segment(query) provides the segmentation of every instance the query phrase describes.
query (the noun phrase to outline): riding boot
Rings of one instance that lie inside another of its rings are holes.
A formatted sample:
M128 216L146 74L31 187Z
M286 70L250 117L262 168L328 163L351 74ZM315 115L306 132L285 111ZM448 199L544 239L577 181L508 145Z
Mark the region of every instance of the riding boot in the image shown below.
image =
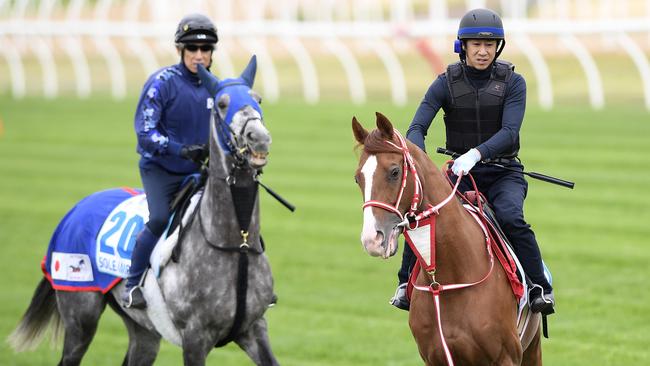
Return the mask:
M393 297L390 299L389 303L394 306L402 310L409 311L410 306L410 302L407 295L407 283L402 283L398 285L398 286Z
M529 298L530 308L532 312L536 313L540 313L544 315L549 315L555 312L554 308L555 304L554 295L552 289L548 290L539 285L535 284L529 292Z
M141 231L136 240L131 260L131 265L122 297L123 306L127 308L137 308L141 309L146 307L146 302L139 285L143 274L148 266L151 254L156 244L158 237L153 234L145 224L145 228Z
M528 260L523 260L522 263L525 272L532 282L529 291L529 303L531 311L537 313L541 313L544 315L549 315L554 313L555 302L553 292L553 288L551 284L550 273L545 272L545 266L542 260L536 261L531 261L530 258L525 258Z

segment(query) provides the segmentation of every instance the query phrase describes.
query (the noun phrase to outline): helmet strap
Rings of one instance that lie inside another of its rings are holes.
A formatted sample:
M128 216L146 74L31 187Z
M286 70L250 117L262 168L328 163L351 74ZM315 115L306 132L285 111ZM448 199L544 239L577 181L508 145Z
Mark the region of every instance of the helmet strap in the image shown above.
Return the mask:
M185 50L182 43L177 43L176 46L180 51L180 63L184 64L184 54Z
M495 56L495 61L497 60L504 48L506 43L505 39L504 39L500 41L498 47L497 45L497 50Z

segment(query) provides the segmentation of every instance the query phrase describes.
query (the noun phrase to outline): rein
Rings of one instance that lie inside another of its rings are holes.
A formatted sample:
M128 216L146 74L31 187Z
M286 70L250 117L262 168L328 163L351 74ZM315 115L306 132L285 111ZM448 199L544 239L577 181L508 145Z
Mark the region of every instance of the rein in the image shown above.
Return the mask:
M481 228L484 234L490 262L490 269L480 280L468 283L448 284L440 284L435 280L436 266L436 243L435 233L436 219L439 214L439 210L451 201L458 192L458 187L463 176L458 177L449 196L435 206L430 205L426 210L416 213L421 203L422 185L412 156L403 137L395 128L393 133L397 136L400 146L388 140L384 141L399 150L403 156L403 175L400 190L394 205L375 200L367 200L362 207L377 207L396 214L403 221L396 226L406 228L405 236L421 264L431 278L431 284L427 286L416 285L413 278L413 287L418 290L432 293L437 320L438 329L447 362L450 366L454 365L452 357L443 332L439 297L443 291L467 288L477 285L487 280L493 271L494 267L494 256L491 249L491 241L486 227L479 215L469 211ZM429 264L424 258L407 233L421 228L421 223L423 228L430 225L429 249L428 247ZM407 183L407 176L409 171L413 174L414 193L408 212L404 214L398 209ZM469 175L474 188L478 192L474 179ZM478 208L482 210L481 202Z

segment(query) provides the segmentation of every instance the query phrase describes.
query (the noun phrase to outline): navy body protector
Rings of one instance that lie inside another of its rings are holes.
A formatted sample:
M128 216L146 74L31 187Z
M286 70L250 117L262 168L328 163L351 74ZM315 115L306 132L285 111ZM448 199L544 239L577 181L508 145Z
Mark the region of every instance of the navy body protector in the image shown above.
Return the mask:
M489 79L483 88L477 89L468 78L464 69L464 65L460 62L449 65L446 71L446 77L450 95L450 104L445 110L444 120L446 127L446 147L450 150L462 154L486 141L501 129L506 87L514 72L514 65L508 62L497 60L494 65ZM509 159L516 157L519 149L519 141L517 141L511 150L497 157Z

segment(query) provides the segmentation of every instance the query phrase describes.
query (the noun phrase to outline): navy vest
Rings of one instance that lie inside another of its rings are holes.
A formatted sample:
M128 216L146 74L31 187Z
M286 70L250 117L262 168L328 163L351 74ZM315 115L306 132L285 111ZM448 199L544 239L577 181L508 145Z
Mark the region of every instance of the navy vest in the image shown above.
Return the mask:
M514 66L508 62L497 60L494 65L489 79L483 88L477 90L470 82L465 72L463 65L459 62L449 65L446 71L446 77L451 99L450 105L445 109L444 121L446 126L446 148L462 154L486 141L501 129L504 100L507 84L513 74ZM519 148L518 139L511 151L506 152L498 157L512 158L517 155Z

